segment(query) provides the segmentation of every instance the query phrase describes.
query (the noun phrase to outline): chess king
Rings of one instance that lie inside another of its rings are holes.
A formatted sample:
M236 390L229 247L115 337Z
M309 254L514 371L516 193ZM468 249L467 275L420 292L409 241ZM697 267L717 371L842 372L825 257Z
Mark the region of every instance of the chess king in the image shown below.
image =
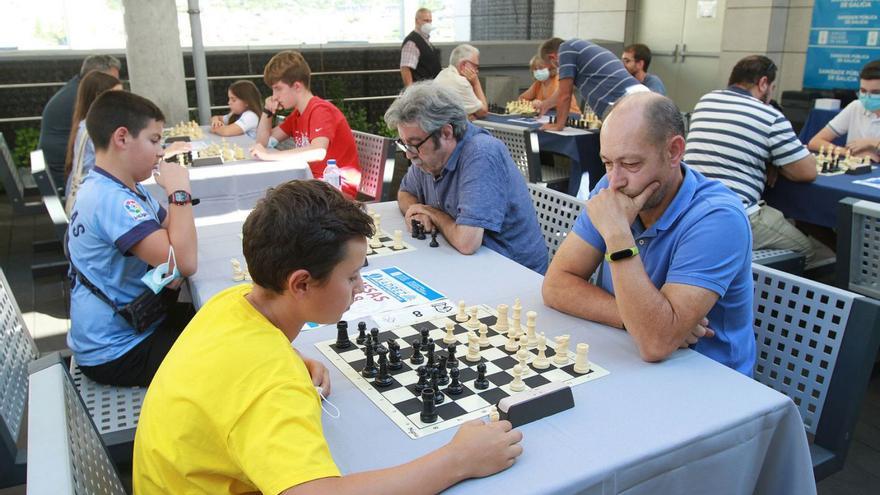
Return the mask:
M324 365L291 347L306 321L329 323L338 321L364 286L360 274L367 250L367 238L373 235L373 221L360 205L346 199L339 191L321 181L292 181L270 190L248 217L243 228L243 252L253 283L234 286L217 294L202 307L162 363L146 395L135 440L132 483L137 494L258 492L291 495L303 493L359 493L367 484L382 494L412 494L415 482L424 493L437 493L467 478L488 476L511 466L522 451L521 434L506 421L486 423L478 420L463 424L449 443L406 464L369 472L342 474L332 459L321 425L321 398L315 387L326 397L332 392L329 374Z

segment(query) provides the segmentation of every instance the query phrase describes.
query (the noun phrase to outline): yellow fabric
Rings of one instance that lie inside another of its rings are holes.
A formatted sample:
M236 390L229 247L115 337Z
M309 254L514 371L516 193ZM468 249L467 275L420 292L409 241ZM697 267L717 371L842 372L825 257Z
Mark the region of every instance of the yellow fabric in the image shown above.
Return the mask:
M340 475L323 436L320 401L304 363L281 331L275 327L243 298L253 286L246 284L233 287L216 295L202 308L182 333L161 365L146 394L135 438L133 468L133 481L135 494L224 494L255 493L276 494L288 488L311 480Z
M554 76L549 80L549 84L545 86L542 82L536 80L530 88L530 92L534 95L532 99L536 99L542 101L547 99L555 93L558 87L558 76ZM573 92L569 112L572 113L581 113L580 109L577 103L576 91Z

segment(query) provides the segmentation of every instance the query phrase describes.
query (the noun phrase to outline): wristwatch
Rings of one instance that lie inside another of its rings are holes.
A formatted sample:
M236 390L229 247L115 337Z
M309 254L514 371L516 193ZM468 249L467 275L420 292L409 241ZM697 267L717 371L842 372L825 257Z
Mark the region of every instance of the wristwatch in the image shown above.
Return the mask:
M633 247L628 248L610 253L606 253L605 258L608 262L614 262L629 258L638 255L639 251L637 247L633 246Z
M194 206L199 204L200 200L196 198L192 198L191 194L189 192L182 190L177 190L168 196L168 200L169 204L173 204L181 206L188 204L192 204Z
M274 119L275 113L265 108L263 110L263 114L265 114L268 118L272 119L273 117Z

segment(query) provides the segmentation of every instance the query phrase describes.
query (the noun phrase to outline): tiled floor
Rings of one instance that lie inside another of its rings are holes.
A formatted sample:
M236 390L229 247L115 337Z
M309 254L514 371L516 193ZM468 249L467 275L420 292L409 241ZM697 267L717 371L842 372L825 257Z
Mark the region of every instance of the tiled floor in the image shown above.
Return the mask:
M29 269L36 258L44 261L61 256L56 253L41 253L35 256L32 250L32 241L51 239L54 235L46 217L38 216L13 216L10 205L4 196L0 195L0 264L11 286L28 325L41 351L59 350L66 349L65 336L69 326L67 300L64 283L61 276L51 276L34 279ZM880 368L876 368L867 393L845 469L818 484L819 495L873 495L880 492ZM25 494L24 486L0 490L0 495ZM122 467L123 476L128 477L127 467Z

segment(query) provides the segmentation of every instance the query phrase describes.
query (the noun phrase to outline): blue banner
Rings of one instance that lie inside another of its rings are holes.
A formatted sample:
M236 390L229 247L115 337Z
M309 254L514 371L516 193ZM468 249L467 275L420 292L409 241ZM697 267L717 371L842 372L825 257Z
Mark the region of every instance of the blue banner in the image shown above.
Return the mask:
M880 35L880 0L815 0L806 57L803 82L804 88L825 89L848 89L857 90L859 86L859 73L862 67L871 60L880 59L880 45L877 40Z

